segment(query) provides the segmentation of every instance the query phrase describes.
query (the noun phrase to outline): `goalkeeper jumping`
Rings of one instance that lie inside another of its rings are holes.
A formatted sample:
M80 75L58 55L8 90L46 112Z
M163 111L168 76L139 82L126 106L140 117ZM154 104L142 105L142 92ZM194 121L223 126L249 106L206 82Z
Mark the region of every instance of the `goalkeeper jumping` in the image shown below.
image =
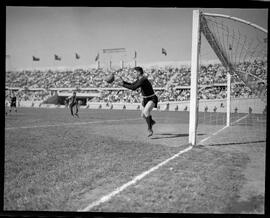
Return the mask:
M134 83L129 83L125 81L120 77L121 82L120 80L117 84L124 87L132 90L136 90L141 87L142 98L143 96L142 107L143 105L142 112L142 116L146 121L148 128L148 137L152 136L153 135L153 131L152 127L155 123L156 122L152 119L151 112L153 108L157 108L158 101L158 97L155 94L152 85L146 76L143 75L144 71L141 67L135 67L134 70L135 75L137 79Z
M76 96L76 92L74 90L73 95L70 96L66 98L66 100L69 105L70 111L72 116L74 117L74 115L78 117L79 119L78 110L78 101ZM73 110L74 106L76 110L75 113L76 114L73 114Z

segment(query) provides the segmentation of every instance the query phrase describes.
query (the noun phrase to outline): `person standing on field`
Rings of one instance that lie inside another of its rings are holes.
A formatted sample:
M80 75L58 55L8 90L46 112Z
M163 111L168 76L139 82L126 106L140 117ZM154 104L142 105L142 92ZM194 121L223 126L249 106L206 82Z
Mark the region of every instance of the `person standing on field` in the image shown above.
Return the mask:
M78 117L79 117L78 112L78 101L76 96L76 92L74 90L73 95L70 96L65 99L68 101L70 110L72 116L74 117L74 115ZM73 114L73 110L74 106L76 110L75 113L76 114Z
M14 93L10 96L10 104L9 113L11 113L12 109L13 107L14 109L17 114L17 109L16 105L17 99ZM6 114L7 116L7 111Z

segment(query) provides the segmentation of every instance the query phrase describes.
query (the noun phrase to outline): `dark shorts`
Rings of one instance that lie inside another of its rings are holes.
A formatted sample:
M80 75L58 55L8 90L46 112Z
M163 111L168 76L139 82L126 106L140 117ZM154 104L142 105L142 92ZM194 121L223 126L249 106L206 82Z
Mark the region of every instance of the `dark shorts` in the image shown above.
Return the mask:
M16 107L16 102L11 102L10 107Z
M154 108L157 108L158 100L158 98L155 94L154 96L146 98L143 98L142 106L145 107L146 105L149 101L153 101L154 103Z

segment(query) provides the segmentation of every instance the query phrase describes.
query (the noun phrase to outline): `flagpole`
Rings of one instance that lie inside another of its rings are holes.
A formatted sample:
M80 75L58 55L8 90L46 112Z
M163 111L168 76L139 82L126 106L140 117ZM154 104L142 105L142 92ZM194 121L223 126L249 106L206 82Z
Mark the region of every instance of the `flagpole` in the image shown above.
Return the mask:
M137 65L137 51L135 51L134 56L134 67L138 66Z
M73 67L75 66L76 69L77 67L76 63L77 65L77 59L78 61L77 57L77 53L75 53L75 57Z
M97 62L97 69L101 68L100 67L100 63L99 52L98 52L95 58L95 62Z

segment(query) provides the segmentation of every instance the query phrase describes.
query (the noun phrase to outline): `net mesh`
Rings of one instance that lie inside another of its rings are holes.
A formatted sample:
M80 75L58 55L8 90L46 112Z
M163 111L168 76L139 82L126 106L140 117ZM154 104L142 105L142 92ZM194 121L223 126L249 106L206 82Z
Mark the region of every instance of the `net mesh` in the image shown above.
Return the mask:
M231 73L231 90L230 125L249 128L250 127L262 128L263 133L266 127L267 87L267 32L253 24L226 16L221 17L208 14L201 14L200 19L200 28L201 34L199 42L199 61L198 90L198 100L199 110L198 117L199 129L205 124L225 126L227 113L227 73Z
M267 93L267 31L265 31L261 28L248 22L243 22L238 19L230 18L232 17L222 17L210 15L203 15L201 18L201 30L211 47L215 52L218 58L227 69L229 69L235 81L243 84L254 94L266 103Z

